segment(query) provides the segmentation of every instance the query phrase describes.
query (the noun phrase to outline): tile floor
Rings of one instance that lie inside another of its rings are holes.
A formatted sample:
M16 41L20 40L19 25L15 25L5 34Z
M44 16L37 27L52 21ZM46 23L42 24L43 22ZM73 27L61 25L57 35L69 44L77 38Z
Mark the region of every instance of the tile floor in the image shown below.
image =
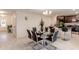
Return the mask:
M0 32L0 50L33 50L31 46L32 45L28 45L29 42L31 42L33 41L27 38L28 37L21 39L17 39L12 35L14 34L9 34L4 32ZM79 35L77 35L73 34L72 38L70 40L66 41L65 41L60 38L61 39L57 39L57 41L51 44L54 46L55 46L60 50L78 50L79 48ZM48 49L42 48L42 50L46 50Z

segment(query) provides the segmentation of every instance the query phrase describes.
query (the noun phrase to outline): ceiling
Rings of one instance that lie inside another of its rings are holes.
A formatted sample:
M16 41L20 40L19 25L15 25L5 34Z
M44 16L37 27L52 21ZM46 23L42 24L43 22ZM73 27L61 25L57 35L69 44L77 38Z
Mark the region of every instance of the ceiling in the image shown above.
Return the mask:
M48 9L49 10L53 11L52 12L51 16L52 15L54 14L61 15L72 15L77 14L75 12L77 12L78 15L79 9L75 9L76 10L74 11L73 12L74 9ZM18 12L16 11L23 12L30 12L38 14L42 14L43 11L48 10L46 9L1 9L0 11L6 11L7 13Z

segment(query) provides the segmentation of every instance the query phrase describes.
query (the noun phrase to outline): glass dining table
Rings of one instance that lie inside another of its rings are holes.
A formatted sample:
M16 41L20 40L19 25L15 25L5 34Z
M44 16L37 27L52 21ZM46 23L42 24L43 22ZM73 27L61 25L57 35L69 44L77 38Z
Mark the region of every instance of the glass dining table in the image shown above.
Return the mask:
M37 32L37 36L42 38L43 39L41 43L43 46L44 47L48 45L48 40L45 39L48 38L49 34L50 35L52 34L49 32Z

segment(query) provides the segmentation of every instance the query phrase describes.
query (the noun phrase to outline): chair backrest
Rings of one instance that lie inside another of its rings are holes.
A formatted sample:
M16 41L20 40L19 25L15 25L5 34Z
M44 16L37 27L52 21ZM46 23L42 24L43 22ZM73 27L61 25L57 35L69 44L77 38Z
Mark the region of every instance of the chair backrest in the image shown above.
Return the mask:
M48 32L48 27L45 27L45 32Z
M34 27L32 28L35 33L37 31L36 27Z
M57 40L57 36L59 31L56 31L53 36L53 42L55 42Z
M31 39L32 36L30 30L27 29L28 37Z
M52 33L54 33L55 29L56 28L51 28L50 31Z
M32 32L32 39L37 42L37 37L35 32L34 31L30 31Z

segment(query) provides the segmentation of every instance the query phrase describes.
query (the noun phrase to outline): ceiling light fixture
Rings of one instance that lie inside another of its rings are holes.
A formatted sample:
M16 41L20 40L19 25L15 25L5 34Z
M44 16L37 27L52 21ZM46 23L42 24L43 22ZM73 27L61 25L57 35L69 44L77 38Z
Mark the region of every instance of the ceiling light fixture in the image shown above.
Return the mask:
M49 14L48 13L47 9L46 11L43 11L44 16L45 15Z
M51 15L52 13L52 11L45 10L44 12L43 10L43 14L46 15Z
M49 14L52 14L52 11L49 11Z

